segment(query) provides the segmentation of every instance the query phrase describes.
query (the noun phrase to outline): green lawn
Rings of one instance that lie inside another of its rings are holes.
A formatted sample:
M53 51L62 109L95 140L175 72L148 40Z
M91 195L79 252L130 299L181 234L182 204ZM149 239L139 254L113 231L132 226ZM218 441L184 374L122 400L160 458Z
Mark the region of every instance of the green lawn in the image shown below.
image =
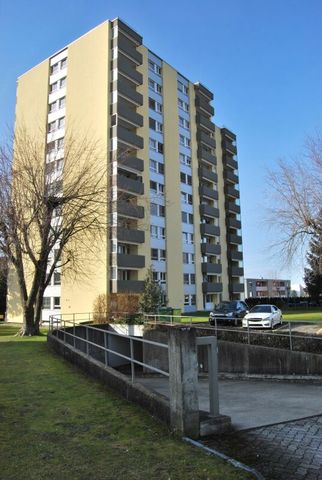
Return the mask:
M151 417L141 408L124 400L115 393L85 375L59 357L48 351L45 336L21 338L12 336L17 332L17 327L0 324L0 420L1 424L0 433L1 478L8 480L83 480L124 479L129 480L156 479L160 480L191 479L246 479L252 477L187 444L170 435L166 427Z

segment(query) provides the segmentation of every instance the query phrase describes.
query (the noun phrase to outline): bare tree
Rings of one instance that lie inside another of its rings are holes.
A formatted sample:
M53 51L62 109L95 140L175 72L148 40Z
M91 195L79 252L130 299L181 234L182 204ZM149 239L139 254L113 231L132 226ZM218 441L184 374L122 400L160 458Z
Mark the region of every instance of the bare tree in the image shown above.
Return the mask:
M22 335L38 335L44 291L55 271L62 271L64 275L74 272L79 276L82 272L82 261L84 252L95 248L101 234L106 231L107 216L107 167L106 156L100 154L100 148L97 142L86 139L78 140L67 132L65 143L57 150L54 145L45 146L27 133L26 128L17 129L13 141L14 147L3 147L0 151L0 252L7 258L17 277L23 313Z
M291 261L297 253L306 251L309 240L313 235L318 235L321 239L322 231L322 137L320 133L313 137L308 137L305 146L304 154L301 158L289 161L280 159L277 170L269 172L268 178L270 190L269 222L277 228L278 241L276 245L282 251L286 261Z

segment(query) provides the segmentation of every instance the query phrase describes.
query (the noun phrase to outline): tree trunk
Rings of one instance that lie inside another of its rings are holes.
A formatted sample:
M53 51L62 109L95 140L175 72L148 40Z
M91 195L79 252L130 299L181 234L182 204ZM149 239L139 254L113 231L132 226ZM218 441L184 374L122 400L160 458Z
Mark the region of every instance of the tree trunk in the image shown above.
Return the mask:
M33 306L31 307L26 307L24 308L23 317L23 325L19 333L21 337L22 336L33 336L41 334L40 333L39 328L39 324L40 323L36 324L34 316L34 308Z

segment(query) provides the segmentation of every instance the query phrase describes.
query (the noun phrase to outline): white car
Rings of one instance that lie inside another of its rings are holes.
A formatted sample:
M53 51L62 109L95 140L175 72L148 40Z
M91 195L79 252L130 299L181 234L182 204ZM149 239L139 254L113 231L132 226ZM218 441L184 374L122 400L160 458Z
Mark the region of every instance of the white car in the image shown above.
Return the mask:
M273 329L275 325L279 325L282 324L282 311L275 306L267 304L266 305L257 305L251 309L249 313L247 313L243 319L242 325L245 328L249 327L254 328L269 328Z

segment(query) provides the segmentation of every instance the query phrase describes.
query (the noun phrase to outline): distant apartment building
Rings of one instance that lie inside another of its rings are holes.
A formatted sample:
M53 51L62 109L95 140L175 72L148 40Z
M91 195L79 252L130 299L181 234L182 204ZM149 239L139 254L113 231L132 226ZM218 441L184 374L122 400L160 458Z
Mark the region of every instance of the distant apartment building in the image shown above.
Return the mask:
M289 297L291 290L291 280L271 279L267 279L259 278L255 279L246 279L246 298L257 297Z
M95 277L91 282L72 283L57 272L45 294L43 317L56 312L91 311L93 301L100 292L142 292L148 267L153 266L155 279L162 286L168 305L187 311L210 309L221 300L244 298L243 261L236 135L227 128L220 128L213 123L214 108L211 104L214 95L203 85L191 81L142 44L142 37L119 18L103 23L67 46L18 78L16 121L23 119L31 131L39 136L39 127L46 127L47 154L43 158L53 168L62 168L64 159L64 138L66 129L77 126L77 130L91 132L100 139L106 150L106 161L110 163L112 173L106 190L113 200L109 215L112 220L111 227L107 229L103 250Z

